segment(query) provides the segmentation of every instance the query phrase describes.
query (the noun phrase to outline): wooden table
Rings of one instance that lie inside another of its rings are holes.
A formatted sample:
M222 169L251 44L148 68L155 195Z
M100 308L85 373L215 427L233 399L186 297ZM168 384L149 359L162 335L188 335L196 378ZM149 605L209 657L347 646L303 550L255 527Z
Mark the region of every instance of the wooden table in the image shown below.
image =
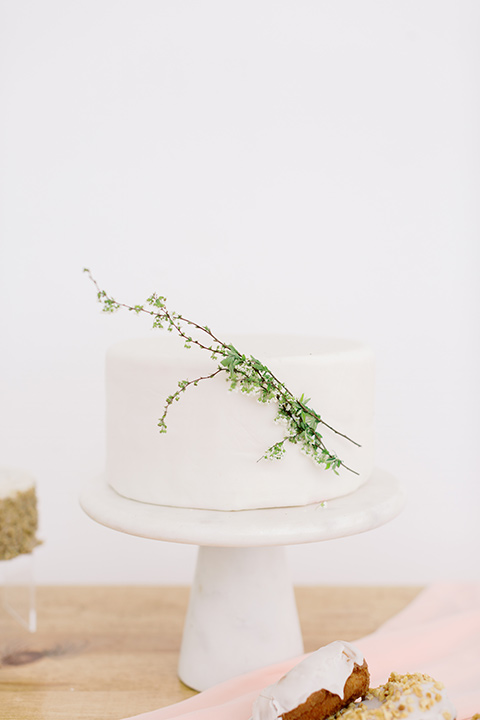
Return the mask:
M190 697L194 692L177 680L176 669L188 598L188 588L159 587L41 587L37 589L38 631L33 635L22 629L2 608L0 612L0 717L4 720L117 720L168 705ZM297 604L307 652L335 639L354 640L374 630L384 621L395 614L418 594L420 588L296 588Z

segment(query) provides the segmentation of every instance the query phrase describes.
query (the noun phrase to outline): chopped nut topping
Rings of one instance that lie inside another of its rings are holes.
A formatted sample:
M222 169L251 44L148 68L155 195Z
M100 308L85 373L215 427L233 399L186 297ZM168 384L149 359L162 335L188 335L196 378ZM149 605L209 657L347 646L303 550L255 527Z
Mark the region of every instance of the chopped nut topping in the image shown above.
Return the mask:
M362 702L352 703L334 716L334 720L404 720L414 713L426 713L444 700L443 696L440 691L444 689L443 684L436 681L428 675L419 673L403 675L393 672L386 684L377 688L371 688ZM451 713L446 710L442 712L443 720L455 720ZM471 719L480 720L480 714Z

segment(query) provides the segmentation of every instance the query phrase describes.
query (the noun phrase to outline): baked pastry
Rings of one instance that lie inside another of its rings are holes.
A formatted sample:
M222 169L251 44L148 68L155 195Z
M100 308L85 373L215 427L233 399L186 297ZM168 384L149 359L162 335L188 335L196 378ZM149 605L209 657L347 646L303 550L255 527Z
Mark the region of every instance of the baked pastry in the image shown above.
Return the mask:
M38 523L37 500L34 480L28 474L21 471L5 468L0 468L0 560L8 560L25 553L30 553L39 543L36 537Z
M252 720L325 720L355 700L364 697L368 690L370 677L367 664L362 655L352 644L341 641L336 641L317 650L293 668L276 683L264 689L254 703L252 711Z
M444 685L425 674L420 673L403 675L392 673L387 683L377 688L370 689L365 699L360 703L351 705L345 709L337 716L336 720L399 720L406 718L410 720L456 720L456 711L446 693Z

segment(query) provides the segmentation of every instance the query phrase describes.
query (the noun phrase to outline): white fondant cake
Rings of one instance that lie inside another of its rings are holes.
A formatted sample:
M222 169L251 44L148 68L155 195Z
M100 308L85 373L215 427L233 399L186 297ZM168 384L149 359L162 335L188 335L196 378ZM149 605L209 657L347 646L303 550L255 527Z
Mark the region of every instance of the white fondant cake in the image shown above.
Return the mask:
M108 350L106 366L106 417L107 447L106 470L108 483L122 496L143 502L171 506L218 510L234 510L305 505L349 494L366 482L373 468L373 354L364 345L350 341L278 336L229 338L241 353L258 357L299 398L304 392L311 406L332 427L356 441L361 448L319 424L326 447L358 474L341 467L338 475L303 454L299 445L286 444L286 455L280 460L261 459L266 450L284 436L285 427L275 423L276 403L260 404L254 396L230 391L224 373L191 387L170 408L167 418L168 433L161 434L157 425L167 397L177 390L179 380L192 379L213 373L216 367L209 354L194 346L187 350L178 336L166 333L152 338L119 342Z

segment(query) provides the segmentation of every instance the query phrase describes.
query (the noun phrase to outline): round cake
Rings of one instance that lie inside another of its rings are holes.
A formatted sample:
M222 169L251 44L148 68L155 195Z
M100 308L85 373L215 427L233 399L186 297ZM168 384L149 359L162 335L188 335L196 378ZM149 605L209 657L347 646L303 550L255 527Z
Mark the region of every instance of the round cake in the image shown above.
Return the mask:
M155 337L123 341L108 349L106 363L106 477L110 486L122 496L142 502L169 506L228 511L261 508L297 506L320 502L352 493L368 480L373 468L373 420L374 366L372 350L357 342L291 336L244 336L231 339L241 353L257 357L299 398L304 394L309 404L335 432L322 424L318 428L329 451L337 455L344 464L337 473L320 465L301 451L300 445L286 444L286 452L282 459L264 460L265 451L284 436L285 428L275 422L276 403L260 404L254 396L230 390L224 373L191 387L169 410L166 433L159 433L158 420L163 412L166 398L177 390L179 381L210 375L217 365L206 352L194 346L187 350L178 336L166 333Z
M22 554L29 553L39 544L36 535L38 524L37 502L35 484L31 476L22 471L6 468L0 468L0 560L8 560Z

